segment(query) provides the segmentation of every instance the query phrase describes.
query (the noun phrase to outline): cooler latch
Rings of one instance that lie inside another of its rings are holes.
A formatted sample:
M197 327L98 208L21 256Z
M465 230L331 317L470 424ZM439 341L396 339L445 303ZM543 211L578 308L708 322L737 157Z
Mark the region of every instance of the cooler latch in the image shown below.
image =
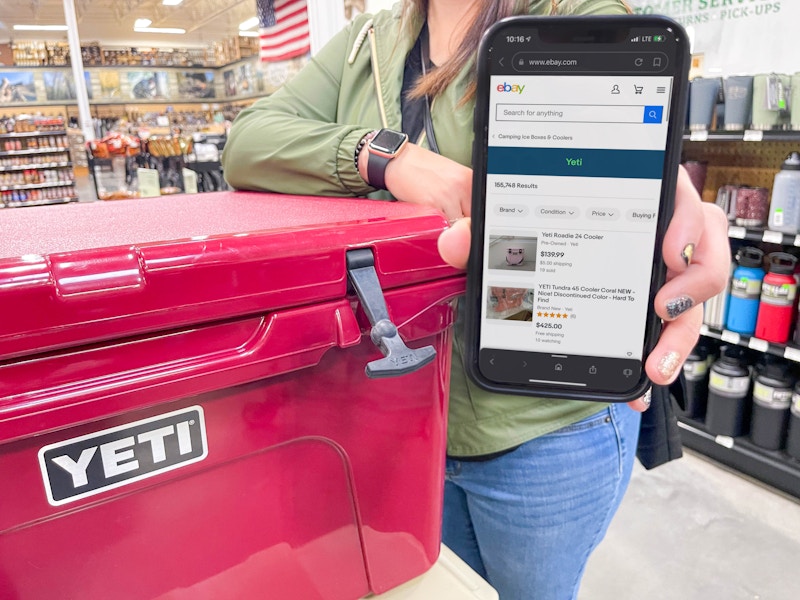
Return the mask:
M397 328L390 320L382 289L374 265L374 254L369 248L347 251L346 256L348 276L353 286L372 327L370 334L371 339L384 355L384 358L369 362L365 369L366 375L371 378L391 377L410 373L429 363L434 359L436 352L432 345L417 349L409 349L399 335Z

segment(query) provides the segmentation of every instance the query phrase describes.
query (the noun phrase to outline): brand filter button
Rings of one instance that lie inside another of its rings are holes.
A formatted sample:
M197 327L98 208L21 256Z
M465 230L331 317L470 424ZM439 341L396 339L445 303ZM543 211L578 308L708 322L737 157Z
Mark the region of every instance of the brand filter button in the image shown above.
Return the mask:
M500 205L495 205L494 210L495 215L499 216L518 217L524 217L528 215L530 211L530 208L526 206L517 204L498 204Z

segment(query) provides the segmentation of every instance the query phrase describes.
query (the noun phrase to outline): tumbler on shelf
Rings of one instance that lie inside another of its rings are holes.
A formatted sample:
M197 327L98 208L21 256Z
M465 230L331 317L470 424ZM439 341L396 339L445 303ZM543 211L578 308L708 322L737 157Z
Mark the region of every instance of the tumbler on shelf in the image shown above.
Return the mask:
M730 296L731 281L729 276L726 288L721 292L704 303L703 319L703 323L709 327L720 330L724 328L726 323ZM732 274L737 266L733 260L730 265L729 273Z
M751 441L756 445L768 450L779 450L785 446L792 397L794 380L786 362L777 359L766 363L760 371L753 384L753 401L750 434Z
M736 202L739 185L727 184L720 187L717 193L716 204L726 213L729 222L733 223L736 219Z
M795 385L792 397L786 445L786 453L796 459L800 460L800 383Z
M701 340L693 349L686 359L683 366L683 373L685 381L685 406L682 412L686 417L702 420L705 416L707 404L710 354L708 346Z
M736 203L736 225L749 228L763 228L767 223L769 208L769 190L761 187L754 187L742 186L737 190Z
M744 359L744 349L736 346L724 346L721 350L721 356L711 367L709 379L709 388L705 424L711 434L735 437L746 434L749 428L750 414L750 371Z
M793 74L791 81L791 96L790 119L790 128L793 130L800 130L800 72Z
M743 130L749 127L751 120L753 89L753 76L743 75L728 76L724 81L725 109L725 130Z
M696 161L690 160L682 163L688 174L693 185L700 195L702 196L702 194L707 176L708 163L704 161Z
M690 88L689 121L689 127L691 131L700 130L706 130L710 129L714 115L714 110L716 106L721 86L720 78L703 78L699 77L692 80Z
M789 124L789 90L791 82L790 76L775 74L759 74L754 77L753 84L753 98L751 124L751 129L762 130L778 130L785 129Z

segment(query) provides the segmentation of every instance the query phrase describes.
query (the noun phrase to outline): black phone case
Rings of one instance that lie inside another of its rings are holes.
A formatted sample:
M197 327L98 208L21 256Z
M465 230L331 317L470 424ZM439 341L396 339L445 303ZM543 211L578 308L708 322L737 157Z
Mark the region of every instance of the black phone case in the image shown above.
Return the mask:
M575 390L537 385L524 386L496 383L485 378L479 370L478 362L483 272L483 244L473 241L483 240L485 231L484 213L485 205L486 166L488 147L489 68L490 50L494 39L511 26L517 31L522 27L538 28L545 27L585 28L588 24L592 30L620 27L657 27L670 28L678 32L679 50L672 73L675 78L670 109L670 123L665 151L665 166L656 236L643 355L645 360L656 344L661 328L661 322L654 309L654 296L665 281L666 271L661 252L664 235L673 212L678 170L680 162L684 126L688 101L688 76L691 57L688 44L688 37L680 24L666 17L654 15L620 15L616 16L515 16L498 21L485 32L477 53L477 87L474 119L472 225L472 243L467 270L467 291L464 303L466 320L465 341L465 367L469 377L481 388L498 393L604 402L627 402L642 396L651 385L643 367L641 377L626 393L612 393L584 388Z

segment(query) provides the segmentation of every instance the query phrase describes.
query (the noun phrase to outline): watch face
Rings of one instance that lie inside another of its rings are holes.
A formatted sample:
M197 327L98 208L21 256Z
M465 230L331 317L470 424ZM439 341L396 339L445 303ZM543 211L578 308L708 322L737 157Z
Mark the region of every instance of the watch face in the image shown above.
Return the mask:
M402 145L406 140L408 136L405 134L387 129L381 129L378 133L370 142L370 148L389 154L393 154L399 150Z

